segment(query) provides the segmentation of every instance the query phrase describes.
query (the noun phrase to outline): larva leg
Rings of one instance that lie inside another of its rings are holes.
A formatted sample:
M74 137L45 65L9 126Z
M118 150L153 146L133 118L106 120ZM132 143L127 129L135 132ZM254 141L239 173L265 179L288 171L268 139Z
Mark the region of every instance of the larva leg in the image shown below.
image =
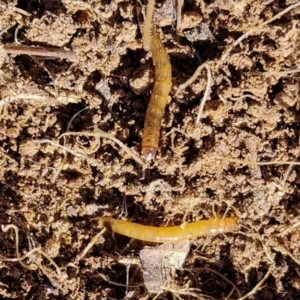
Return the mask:
M171 86L172 77L172 73L170 61L167 53L162 43L158 34L155 31L151 38L150 43L150 49L152 53L152 57L155 68L155 80L152 92L148 106L145 118L144 127L144 134L142 142L142 155L147 159L145 160L150 161L154 158L158 148L160 131L161 122L164 112Z

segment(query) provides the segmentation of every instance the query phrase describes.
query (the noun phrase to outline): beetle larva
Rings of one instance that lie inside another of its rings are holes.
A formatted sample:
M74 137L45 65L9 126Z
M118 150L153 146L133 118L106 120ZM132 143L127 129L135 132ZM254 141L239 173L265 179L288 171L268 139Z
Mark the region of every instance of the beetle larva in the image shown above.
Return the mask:
M142 155L147 159L145 160L150 161L154 158L158 148L161 122L171 87L172 75L170 60L158 33L153 28L150 43L150 50L152 53L152 58L155 69L155 81L145 117L143 138L142 143Z
M204 235L224 233L234 231L237 229L237 217L232 217L221 219L214 218L206 220L202 220L190 223L182 224L181 226L159 227L147 226L130 222L107 217L99 217L97 219L101 227L107 228L116 233L127 236L131 238L148 242L162 243L169 242L174 242L193 239Z

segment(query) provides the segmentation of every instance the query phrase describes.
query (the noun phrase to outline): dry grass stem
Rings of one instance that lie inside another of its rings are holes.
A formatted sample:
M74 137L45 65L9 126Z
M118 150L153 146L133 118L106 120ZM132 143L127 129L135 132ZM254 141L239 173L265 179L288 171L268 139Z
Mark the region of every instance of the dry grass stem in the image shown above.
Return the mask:
M66 59L75 60L76 56L75 52L71 51L66 51L59 48L41 47L35 46L37 47L22 46L24 45L4 44L3 48L7 54L22 55L32 55L36 56L49 57L62 59Z

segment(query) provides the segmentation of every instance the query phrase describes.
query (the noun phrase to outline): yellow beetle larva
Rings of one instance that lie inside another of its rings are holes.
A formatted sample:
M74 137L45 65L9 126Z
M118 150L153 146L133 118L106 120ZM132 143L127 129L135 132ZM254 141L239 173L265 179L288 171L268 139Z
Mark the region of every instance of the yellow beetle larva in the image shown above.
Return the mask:
M99 217L98 220L100 227L105 227L116 233L127 236L131 238L148 242L162 243L169 242L174 242L193 239L204 235L224 233L234 231L237 229L237 217L232 217L221 219L214 218L206 220L202 220L190 223L183 224L180 226L160 227L148 226L135 223L107 217Z
M145 160L150 161L154 158L158 148L160 132L161 122L171 87L172 75L170 60L158 33L154 30L152 30L152 34L150 42L150 50L152 53L152 58L155 69L155 81L145 117L143 138L142 143L142 155L147 159Z

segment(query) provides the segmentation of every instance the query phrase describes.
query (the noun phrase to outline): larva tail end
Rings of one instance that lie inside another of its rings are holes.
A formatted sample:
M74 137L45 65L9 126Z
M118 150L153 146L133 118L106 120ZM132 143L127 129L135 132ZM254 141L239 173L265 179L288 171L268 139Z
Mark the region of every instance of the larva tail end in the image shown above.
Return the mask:
M143 47L145 51L149 52L150 50L150 46L151 45L147 44L144 43Z
M151 147L143 147L142 151L142 155L143 155L147 162L150 162L154 160L156 153L157 149L155 149Z

